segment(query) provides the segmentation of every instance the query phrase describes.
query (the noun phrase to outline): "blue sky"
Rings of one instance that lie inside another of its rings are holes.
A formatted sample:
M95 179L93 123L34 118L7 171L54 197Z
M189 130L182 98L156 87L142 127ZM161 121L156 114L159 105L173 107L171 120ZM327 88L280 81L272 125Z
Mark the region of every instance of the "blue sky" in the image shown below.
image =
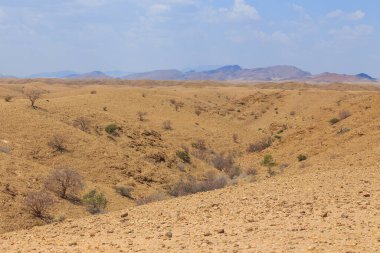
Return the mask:
M306 0L300 1L260 0L80 0L0 0L0 74L25 75L33 73L64 70L72 70L82 72L97 70L120 70L132 72L160 69L182 68L205 65L215 65L238 64L244 67L260 67L282 64L294 65L317 74L325 71L354 74L365 72L380 78L380 38L379 34L380 18L380 0L332 0L326 1Z

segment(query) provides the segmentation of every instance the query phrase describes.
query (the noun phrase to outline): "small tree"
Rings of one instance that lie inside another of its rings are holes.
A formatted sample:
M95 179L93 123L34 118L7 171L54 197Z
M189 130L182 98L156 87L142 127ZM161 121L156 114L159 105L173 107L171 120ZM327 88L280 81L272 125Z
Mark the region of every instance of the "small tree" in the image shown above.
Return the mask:
M148 113L144 112L139 111L137 114L138 117L140 121L145 121L145 117L147 114Z
M53 199L49 193L45 191L37 191L39 192L34 192L28 193L24 200L24 205L27 210L34 216L37 217L42 218L47 215L47 210L54 204L54 200Z
M66 199L68 194L74 194L83 188L84 185L82 181L82 177L75 171L67 167L61 167L53 170L47 180L45 184L46 188L54 192L60 197Z
M307 156L302 154L300 154L301 155L298 155L297 159L299 160L297 161L301 161L299 162L306 160L307 160Z
M105 130L108 134L116 136L117 134L118 136L117 131L119 129L117 125L115 124L110 124L106 126L105 129Z
M50 140L48 143L48 145L56 151L59 152L63 153L64 152L67 150L65 146L66 139L63 135L57 134L55 134Z
M103 212L107 205L108 201L103 193L98 193L96 189L91 190L91 191L84 195L83 200L84 202L87 206L89 212L93 214Z
M272 169L276 164L271 154L266 154L268 155L265 155L261 163L261 165L267 167L269 175L272 176L276 175L275 174L275 173Z
M78 118L74 120L73 125L75 127L76 127L85 132L88 132L90 128L90 125L91 123L89 119L85 117L78 117Z
M33 109L36 109L35 102L39 99L41 98L44 93L44 91L39 89L29 89L31 90L26 90L23 92L25 97L31 102L31 105Z

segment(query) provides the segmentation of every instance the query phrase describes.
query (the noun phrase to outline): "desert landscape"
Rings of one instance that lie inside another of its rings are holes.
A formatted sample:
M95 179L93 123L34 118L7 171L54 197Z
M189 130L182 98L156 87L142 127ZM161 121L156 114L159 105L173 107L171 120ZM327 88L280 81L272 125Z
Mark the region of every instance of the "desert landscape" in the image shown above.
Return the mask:
M349 84L345 83L309 84L300 82L264 83L243 83L208 81L96 80L39 79L1 79L0 84L0 112L2 129L0 135L0 252L380 252L380 181L378 157L380 153L380 102L379 87L373 84Z

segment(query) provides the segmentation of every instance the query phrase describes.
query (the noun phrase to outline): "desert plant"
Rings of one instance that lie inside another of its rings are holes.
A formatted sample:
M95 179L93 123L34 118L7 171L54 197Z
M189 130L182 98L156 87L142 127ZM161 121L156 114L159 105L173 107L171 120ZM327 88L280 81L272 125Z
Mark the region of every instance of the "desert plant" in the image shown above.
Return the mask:
M240 175L241 173L241 168L238 166L230 166L232 167L228 167L224 169L223 168L223 172L227 174L229 177L230 178L232 179Z
M295 111L291 111L289 114L289 115L293 116L297 113Z
M68 194L75 194L84 187L81 175L75 171L67 167L58 167L52 171L45 183L45 187L51 191L56 193L60 197L64 199L68 198Z
M234 164L234 160L232 156L225 156L222 154L216 154L214 158L213 157L212 162L215 168L221 171L231 168Z
M44 93L44 91L39 89L31 89L27 90L24 90L23 92L25 97L30 100L31 106L34 109L38 108L35 106L35 102L39 99L41 98Z
M343 120L351 116L351 113L349 112L350 111L344 110L340 112L339 115L339 119L342 120Z
M158 201L161 201L166 199L169 197L164 193L156 193L149 195L145 197L139 198L136 202L137 205L142 205Z
M117 135L118 126L115 124L110 124L106 126L105 129L106 133L110 134L111 135Z
M137 114L138 117L140 121L145 121L145 116L148 114L145 112L139 111Z
M200 139L200 140L195 141L197 142L192 143L192 147L199 150L203 151L207 150L206 141L204 139Z
M126 197L131 199L135 199L132 196L132 191L133 193L134 189L133 187L119 186L115 186L115 188L116 192L120 194L121 196Z
M53 199L49 193L45 191L39 191L37 192L31 192L27 194L24 200L24 205L27 210L34 216L40 218L46 217L48 209L54 204L54 200Z
M260 152L271 146L272 142L272 138L271 137L268 137L264 138L255 143L250 144L248 148L247 147L247 152L249 153L256 152Z
M232 136L232 140L233 138L234 143L238 143L238 136L235 132Z
M75 119L73 123L73 126L76 127L85 132L88 132L90 128L91 121L88 118L84 117L79 117Z
M252 175L253 176L257 175L257 169L252 167L251 167L247 169L246 172L247 175Z
M103 212L107 205L108 201L103 193L99 192L99 194L96 189L93 189L83 196L83 201L87 206L88 211L93 214L99 213Z
M66 147L65 142L66 144L66 139L63 135L59 134L54 134L48 143L49 146L54 149L55 152L60 152L62 153L66 151L67 150Z
M95 90L93 90L89 93L92 94L97 94L97 91Z
M8 96L8 95L4 97L4 101L7 102L11 102L13 98L13 96Z
M192 194L199 192L204 192L222 188L226 186L228 182L228 180L225 176L221 176L217 175L213 172L208 172L205 176L205 180L203 181L198 181L194 178L195 177L189 176L186 180L182 178L173 186L169 192L172 196L182 196Z
M303 161L307 159L307 156L302 154L300 154L300 156L299 154L297 158L299 162Z
M195 112L196 115L199 116L201 116L199 115L203 112L199 109L196 109Z
M191 163L191 159L188 151L184 150L180 150L176 152L176 155L185 163Z
M174 106L176 111L180 111L178 110L184 106L184 103L179 101L177 101L174 99L170 99L170 103Z
M163 122L163 129L166 130L172 130L173 129L171 123L171 121L169 120L167 120Z
M270 176L274 176L275 174L275 173L272 169L276 164L271 154L266 154L268 155L265 155L261 163L261 165L267 167L268 171L268 173Z
M340 120L337 118L333 118L329 120L329 122L332 126L333 125L339 122Z

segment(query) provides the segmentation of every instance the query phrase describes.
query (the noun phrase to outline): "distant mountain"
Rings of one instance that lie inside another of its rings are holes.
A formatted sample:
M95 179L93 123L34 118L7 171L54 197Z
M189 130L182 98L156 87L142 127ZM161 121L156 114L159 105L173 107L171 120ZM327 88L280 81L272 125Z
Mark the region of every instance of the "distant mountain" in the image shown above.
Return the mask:
M15 76L5 75L0 74L0 78L2 79L9 78L17 78Z
M146 72L142 73L132 74L125 76L124 79L133 80L145 80L143 79L152 80L183 80L183 73L177 70L155 70L157 71Z
M221 65L203 65L199 66L193 67L182 69L184 70L180 70L184 73L189 72L200 72L214 70L219 68L223 66Z
M243 80L247 81L248 80L271 81L295 80L302 79L311 76L311 73L302 70L293 66L282 65L278 66L273 66L264 68L244 69L239 73L238 80Z
M115 78L119 78L132 74L132 72L129 72L117 70L114 70L110 71L104 71L103 73L111 77Z
M373 78L364 73L356 75L351 75L332 73L327 72L316 75L314 75L304 80L308 81L320 83L344 82L373 82L377 80Z
M57 72L49 72L33 74L26 77L28 78L64 78L68 76L76 75L77 73L73 71L59 71Z
M90 73L79 74L69 75L63 78L76 79L111 79L113 78L109 76L100 71L99 71L88 72Z
M357 74L356 77L363 79L366 79L370 81L376 81L376 79L365 73L359 73L361 74Z

